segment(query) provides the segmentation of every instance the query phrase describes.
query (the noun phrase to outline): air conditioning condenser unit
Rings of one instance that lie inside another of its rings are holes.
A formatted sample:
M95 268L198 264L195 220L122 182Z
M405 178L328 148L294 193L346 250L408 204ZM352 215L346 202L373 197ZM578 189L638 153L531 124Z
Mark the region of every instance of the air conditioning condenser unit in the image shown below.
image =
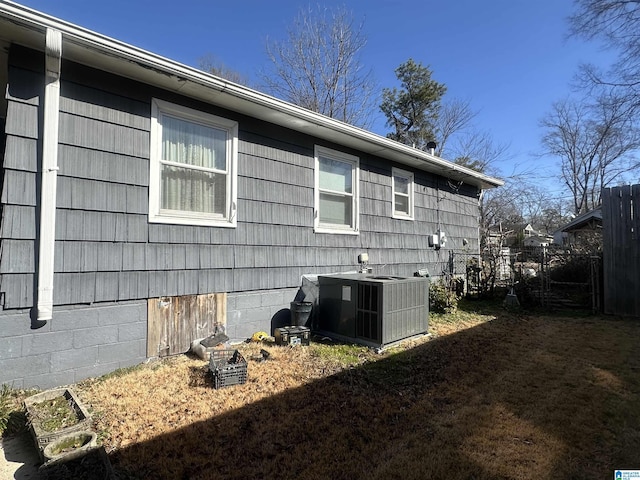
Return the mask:
M378 348L383 348L397 342L414 336L428 333L428 293L429 279L424 277L406 277L351 273L352 274L318 275L319 295L319 311L314 329L317 333L339 340L362 344Z

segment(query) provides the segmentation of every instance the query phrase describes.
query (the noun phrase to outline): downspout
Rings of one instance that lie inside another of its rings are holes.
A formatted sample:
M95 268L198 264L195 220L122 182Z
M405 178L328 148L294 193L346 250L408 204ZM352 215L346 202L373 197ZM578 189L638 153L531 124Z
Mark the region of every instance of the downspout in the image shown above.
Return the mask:
M41 189L40 194L40 211L39 252L37 268L37 318L40 322L52 319L53 309L54 253L55 247L55 217L56 213L58 137L59 121L60 77L62 50L62 36L61 32L51 28L46 29L44 110Z

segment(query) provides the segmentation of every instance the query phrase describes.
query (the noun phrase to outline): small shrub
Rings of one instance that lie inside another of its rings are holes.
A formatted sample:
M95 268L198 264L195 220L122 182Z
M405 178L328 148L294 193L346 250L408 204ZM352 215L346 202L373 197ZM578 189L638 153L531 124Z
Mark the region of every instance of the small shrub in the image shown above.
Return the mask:
M514 293L515 293L521 306L526 309L540 306L540 277L528 277L524 276L522 277L517 277L516 281L513 286Z
M552 280L563 282L581 282L586 283L590 281L591 271L590 257L583 255L574 255L563 258L563 262L552 266L550 274Z
M446 313L448 314L456 312L459 299L455 291L450 289L441 279L430 284L429 291L429 311L436 313Z
M13 390L8 384L3 384L0 388L0 436L3 436L19 432L26 426L26 418L24 409L21 403L27 392L23 391Z
M78 417L69 400L62 395L52 399L33 404L32 409L33 416L40 420L42 429L46 432L54 432L68 427L78 423Z
M3 384L0 390L0 435L4 434L9 422L10 415L13 409L13 400L11 397L11 389L5 384Z

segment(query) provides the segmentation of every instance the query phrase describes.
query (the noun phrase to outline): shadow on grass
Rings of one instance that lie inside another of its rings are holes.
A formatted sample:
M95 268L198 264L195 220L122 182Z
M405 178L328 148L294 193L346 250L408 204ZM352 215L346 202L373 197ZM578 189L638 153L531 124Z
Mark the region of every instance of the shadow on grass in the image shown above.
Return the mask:
M515 316L505 313L492 321L340 373L173 432L112 453L113 465L136 470L138 478L171 479L380 479L609 478L615 469L640 468L640 361L635 347L640 333L640 322L595 317L579 319ZM248 385L231 387L241 396Z

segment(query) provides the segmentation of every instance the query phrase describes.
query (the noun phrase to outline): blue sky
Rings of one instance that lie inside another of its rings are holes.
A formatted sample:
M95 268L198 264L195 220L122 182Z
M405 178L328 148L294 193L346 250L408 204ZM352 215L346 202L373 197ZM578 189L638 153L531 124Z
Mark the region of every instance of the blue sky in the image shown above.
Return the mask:
M566 18L573 10L572 0L438 0L375 0L341 1L327 0L320 3L325 6L345 6L353 12L354 18L365 21L363 31L368 40L361 62L372 69L376 80L382 88L397 85L394 69L409 58L430 67L435 80L448 86L447 96L469 101L473 109L480 112L474 121L478 129L489 132L497 144L509 144L509 158L499 166L504 176L516 171L535 171L541 179L558 178L555 159L539 158L541 130L537 124L553 102L568 94L571 80L581 62L606 63L611 55L600 50L598 45L575 39L566 39L567 25ZM160 0L111 0L107 2L88 2L84 0L23 0L18 3L188 65L197 66L199 58L209 52L229 67L254 80L258 70L266 65L265 38L282 38L284 31L301 7L309 6L309 2L289 0L222 2L207 0L184 0L180 2ZM372 130L382 135L387 134L383 116L380 112ZM545 181L555 196L563 194L553 182Z

